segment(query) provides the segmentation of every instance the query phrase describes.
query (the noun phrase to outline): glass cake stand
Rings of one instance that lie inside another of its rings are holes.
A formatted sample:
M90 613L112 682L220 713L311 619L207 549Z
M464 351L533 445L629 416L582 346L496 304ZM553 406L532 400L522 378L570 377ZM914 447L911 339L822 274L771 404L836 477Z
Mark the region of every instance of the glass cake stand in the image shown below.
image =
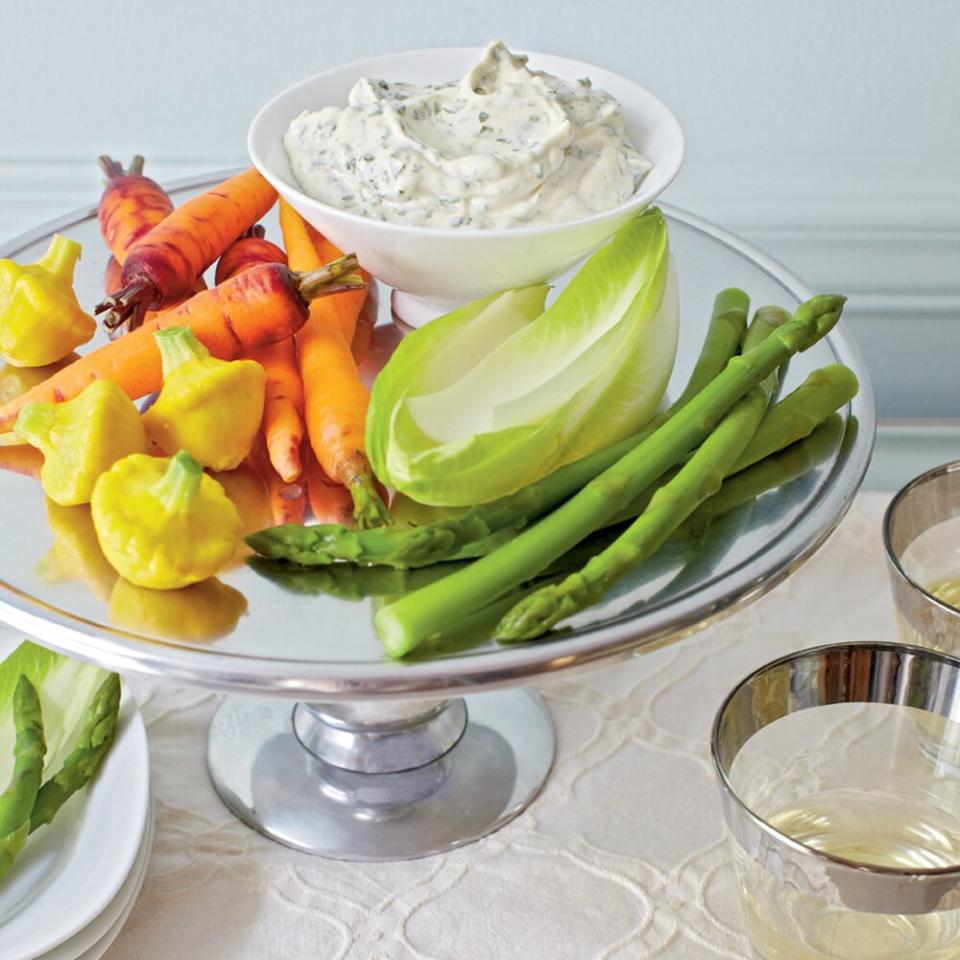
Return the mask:
M284 587L241 562L209 584L165 594L141 590L115 578L99 554L84 507L60 512L47 505L36 479L0 470L0 619L51 648L123 672L138 672L230 693L209 728L208 766L214 785L229 808L258 831L292 847L333 858L394 861L448 850L483 836L517 815L535 796L549 773L555 748L550 716L531 685L544 676L614 662L686 636L758 597L789 575L822 544L850 506L870 460L875 424L873 397L860 352L841 323L828 338L791 362L783 387L791 390L814 368L837 361L849 365L861 380L861 393L842 413L848 429L831 457L812 470L717 523L704 541L682 550L671 545L611 591L603 602L578 615L552 641L502 647L476 636L420 662L393 662L384 656L372 626L372 601L309 579ZM671 393L685 381L701 343L715 291L730 285L745 288L755 305L772 302L791 308L811 291L773 260L730 234L682 211L665 206L680 278L681 334ZM84 244L76 291L88 309L101 298L107 253L91 206L4 244L0 256L29 261L41 255L51 234L58 231ZM399 336L390 318L387 291L380 291L380 319L369 364L382 363ZM226 173L181 182L170 188L176 203L221 180ZM274 215L267 220L268 236L277 236Z

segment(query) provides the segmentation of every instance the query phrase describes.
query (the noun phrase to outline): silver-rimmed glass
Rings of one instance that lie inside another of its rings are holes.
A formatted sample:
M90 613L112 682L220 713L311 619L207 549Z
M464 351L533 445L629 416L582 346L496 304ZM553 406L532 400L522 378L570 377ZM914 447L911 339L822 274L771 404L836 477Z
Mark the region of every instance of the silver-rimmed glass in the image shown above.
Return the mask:
M960 507L960 460L933 469L917 477L900 490L888 507L884 520L884 541L891 584L903 641L932 646L953 653L960 652Z
M796 653L764 666L737 685L716 716L712 746L749 934L756 953L765 960L946 960L960 956L960 767L957 762L960 722L960 660L926 648L890 644L830 645Z

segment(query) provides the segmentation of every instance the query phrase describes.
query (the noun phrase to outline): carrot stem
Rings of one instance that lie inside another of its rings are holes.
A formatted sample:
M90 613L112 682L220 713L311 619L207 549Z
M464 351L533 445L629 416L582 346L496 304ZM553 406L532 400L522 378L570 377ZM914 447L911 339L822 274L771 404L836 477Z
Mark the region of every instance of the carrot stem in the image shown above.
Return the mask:
M94 308L94 314L99 315L105 311L109 311L103 322L108 331L116 330L128 321L135 321L146 313L155 297L148 294L151 284L143 278L129 284L116 293L109 295ZM131 322L131 329L140 326L140 322Z
M328 284L333 280L339 279L344 290L365 288L366 284L360 276L354 274L358 267L358 260L354 254L348 254L318 268L299 275L297 285L298 291L307 303L317 297L319 292L326 289Z

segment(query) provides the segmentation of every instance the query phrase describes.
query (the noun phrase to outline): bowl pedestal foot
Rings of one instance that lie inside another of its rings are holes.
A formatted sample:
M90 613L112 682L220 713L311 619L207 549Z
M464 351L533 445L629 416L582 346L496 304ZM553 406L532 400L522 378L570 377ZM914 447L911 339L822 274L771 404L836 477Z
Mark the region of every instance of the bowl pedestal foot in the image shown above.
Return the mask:
M391 309L394 322L405 332L418 328L429 322L454 310L469 301L421 297L406 293L396 289L391 292Z
M289 701L234 697L226 699L211 722L208 744L208 768L216 790L229 809L252 828L285 845L327 858L362 861L390 861L418 858L456 848L489 834L519 814L540 791L555 757L552 719L538 694L529 688L476 694L452 700L416 701L373 701L291 705Z

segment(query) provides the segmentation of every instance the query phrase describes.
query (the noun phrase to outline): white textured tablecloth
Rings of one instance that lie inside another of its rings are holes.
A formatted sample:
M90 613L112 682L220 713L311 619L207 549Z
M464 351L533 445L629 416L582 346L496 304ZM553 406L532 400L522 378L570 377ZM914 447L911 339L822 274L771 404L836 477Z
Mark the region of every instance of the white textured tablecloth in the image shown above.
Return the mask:
M770 594L728 620L673 646L613 667L550 682L541 687L558 726L558 762L543 792L527 811L498 833L449 855L395 864L349 864L318 859L282 848L243 826L222 806L210 785L204 765L206 726L220 698L210 693L131 679L149 728L157 829L148 879L132 916L106 960L513 960L590 960L740 958L749 957L707 744L713 715L727 691L751 669L785 652L825 642L894 639L896 633L883 559L879 525L887 495L864 494L827 545L800 571Z

